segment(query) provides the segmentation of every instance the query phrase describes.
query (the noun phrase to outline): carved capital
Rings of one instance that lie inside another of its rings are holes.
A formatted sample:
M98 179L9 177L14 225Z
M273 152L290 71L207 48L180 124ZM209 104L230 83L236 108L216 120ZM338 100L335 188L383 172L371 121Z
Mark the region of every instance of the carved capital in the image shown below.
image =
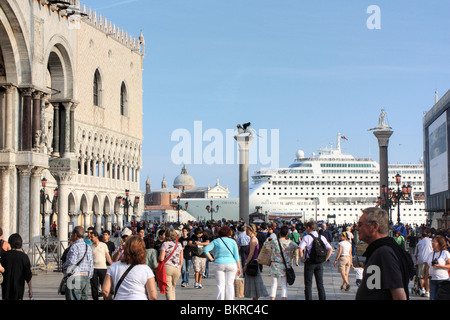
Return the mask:
M20 89L23 96L29 96L31 97L34 90L33 88L22 88Z

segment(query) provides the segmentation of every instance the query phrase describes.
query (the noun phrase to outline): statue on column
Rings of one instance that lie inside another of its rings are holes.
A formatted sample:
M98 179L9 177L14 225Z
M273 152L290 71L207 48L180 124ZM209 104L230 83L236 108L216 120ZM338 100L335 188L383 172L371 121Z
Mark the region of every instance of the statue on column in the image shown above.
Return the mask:
M386 123L386 117L387 113L383 108L379 117L378 124L378 126L370 129L367 131L378 130L389 130L393 128L389 126Z

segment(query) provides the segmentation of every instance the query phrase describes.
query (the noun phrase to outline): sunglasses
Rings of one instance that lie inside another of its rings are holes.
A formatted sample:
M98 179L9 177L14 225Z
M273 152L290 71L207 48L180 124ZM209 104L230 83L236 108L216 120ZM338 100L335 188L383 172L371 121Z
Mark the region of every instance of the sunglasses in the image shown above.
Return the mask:
M359 222L358 221L357 226L360 227L364 225L370 225L373 223L371 222Z

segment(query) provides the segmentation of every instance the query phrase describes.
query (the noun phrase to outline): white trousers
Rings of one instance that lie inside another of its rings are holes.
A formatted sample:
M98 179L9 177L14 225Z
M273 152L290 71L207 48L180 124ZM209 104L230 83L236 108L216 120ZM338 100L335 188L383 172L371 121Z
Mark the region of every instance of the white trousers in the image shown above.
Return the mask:
M234 281L236 276L237 270L237 266L235 262L231 264L215 264L215 275L217 283L217 300L235 300L235 292Z
M272 276L272 281L271 292L270 296L273 298L276 298L277 289L278 285L278 280L280 280L281 284L281 297L283 298L287 298L287 283L286 276Z

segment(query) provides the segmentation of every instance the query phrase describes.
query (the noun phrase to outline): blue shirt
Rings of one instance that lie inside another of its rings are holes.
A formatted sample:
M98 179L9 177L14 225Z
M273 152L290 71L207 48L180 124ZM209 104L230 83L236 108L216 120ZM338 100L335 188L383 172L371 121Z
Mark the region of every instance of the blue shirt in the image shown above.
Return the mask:
M205 255L214 249L216 254L215 259L215 263L220 264L231 264L240 261L239 252L237 244L235 240L227 237L218 238L209 243L204 249Z
M63 266L64 272L69 272L74 275L83 274L87 274L92 279L94 269L93 260L92 250L89 245L87 245L83 239L81 239L74 242L71 247L67 255L67 259ZM75 265L81 260L80 266Z
M246 234L245 230L244 232L241 232L237 237L237 242L238 246L248 246L250 242L250 237Z

